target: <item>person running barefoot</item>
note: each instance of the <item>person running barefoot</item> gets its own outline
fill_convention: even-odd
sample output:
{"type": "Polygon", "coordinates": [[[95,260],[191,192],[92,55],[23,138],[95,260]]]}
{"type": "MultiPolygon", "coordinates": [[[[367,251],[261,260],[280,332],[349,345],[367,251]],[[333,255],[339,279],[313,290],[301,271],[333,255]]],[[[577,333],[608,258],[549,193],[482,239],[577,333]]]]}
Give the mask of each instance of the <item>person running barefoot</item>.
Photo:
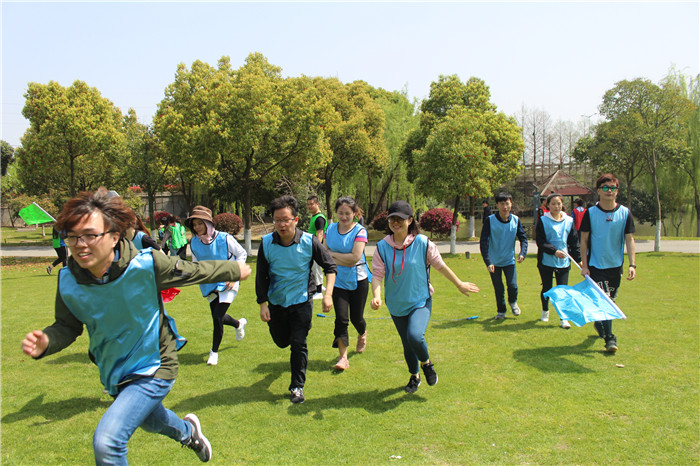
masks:
{"type": "Polygon", "coordinates": [[[425,334],[431,313],[433,288],[429,279],[429,269],[432,265],[451,282],[466,296],[480,291],[475,284],[461,281],[443,261],[436,245],[424,235],[420,234],[411,206],[406,201],[396,201],[389,206],[387,236],[378,242],[373,258],[372,267],[373,276],[371,308],[377,310],[381,305],[381,283],[383,278],[385,286],[385,299],[393,321],[402,341],[404,355],[410,375],[405,391],[409,393],[415,393],[421,383],[419,367],[423,370],[428,385],[435,385],[438,381],[438,376],[430,359],[425,334]]]}

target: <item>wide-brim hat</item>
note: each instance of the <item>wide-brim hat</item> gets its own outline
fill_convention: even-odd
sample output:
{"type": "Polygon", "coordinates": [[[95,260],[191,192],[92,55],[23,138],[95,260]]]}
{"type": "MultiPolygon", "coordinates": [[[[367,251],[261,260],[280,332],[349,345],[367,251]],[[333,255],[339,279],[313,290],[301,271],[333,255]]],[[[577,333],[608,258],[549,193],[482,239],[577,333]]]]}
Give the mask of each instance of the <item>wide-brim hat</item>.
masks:
{"type": "Polygon", "coordinates": [[[191,213],[189,217],[185,220],[185,224],[188,228],[193,229],[193,220],[196,219],[205,220],[213,224],[212,212],[209,208],[199,205],[193,208],[191,213]]]}
{"type": "Polygon", "coordinates": [[[408,202],[404,201],[395,201],[389,206],[387,218],[394,216],[399,217],[403,219],[407,219],[413,216],[413,212],[412,208],[408,202]]]}

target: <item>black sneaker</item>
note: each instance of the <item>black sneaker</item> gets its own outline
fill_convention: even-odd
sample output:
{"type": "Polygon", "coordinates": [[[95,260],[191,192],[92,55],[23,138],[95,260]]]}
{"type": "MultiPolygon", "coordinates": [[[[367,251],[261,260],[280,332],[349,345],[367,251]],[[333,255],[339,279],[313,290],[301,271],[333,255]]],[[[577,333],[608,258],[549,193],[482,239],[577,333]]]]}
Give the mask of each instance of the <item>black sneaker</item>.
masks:
{"type": "Polygon", "coordinates": [[[434,369],[433,363],[428,363],[422,366],[423,372],[425,376],[427,384],[431,386],[435,385],[438,381],[438,376],[434,369]]]}
{"type": "Polygon", "coordinates": [[[295,387],[290,390],[291,394],[291,402],[295,404],[299,404],[305,402],[305,398],[302,387],[295,387]]]}
{"type": "Polygon", "coordinates": [[[207,438],[202,433],[200,421],[195,414],[190,413],[185,416],[184,420],[189,422],[192,426],[192,431],[190,437],[187,441],[183,442],[183,446],[187,447],[193,450],[202,462],[208,462],[212,456],[212,450],[211,445],[207,438]]]}
{"type": "Polygon", "coordinates": [[[411,376],[408,383],[405,388],[406,393],[415,393],[420,385],[421,383],[420,379],[414,375],[411,375],[411,376]]]}
{"type": "Polygon", "coordinates": [[[606,352],[610,353],[614,353],[617,352],[618,348],[615,338],[611,338],[606,341],[605,348],[606,352]]]}

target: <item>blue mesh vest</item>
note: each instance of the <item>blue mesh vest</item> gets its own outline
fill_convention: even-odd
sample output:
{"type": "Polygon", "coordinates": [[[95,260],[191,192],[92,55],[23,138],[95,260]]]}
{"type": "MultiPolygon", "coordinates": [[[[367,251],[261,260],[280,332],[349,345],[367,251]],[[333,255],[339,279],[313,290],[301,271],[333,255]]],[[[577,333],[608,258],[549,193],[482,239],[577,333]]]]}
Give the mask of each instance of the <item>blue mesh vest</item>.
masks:
{"type": "Polygon", "coordinates": [[[508,222],[504,223],[496,218],[497,214],[494,214],[489,217],[490,226],[489,247],[489,254],[492,264],[498,267],[503,267],[515,264],[515,243],[519,218],[515,214],[510,214],[510,218],[508,222]]]}
{"type": "MultiPolygon", "coordinates": [[[[574,223],[572,217],[566,216],[563,221],[558,222],[546,216],[540,218],[543,224],[547,242],[551,244],[558,250],[568,252],[567,239],[574,223]]],[[[554,255],[544,253],[542,256],[542,264],[548,267],[559,268],[567,268],[571,265],[568,257],[564,258],[559,258],[554,255]]]]}
{"type": "Polygon", "coordinates": [[[137,231],[134,236],[132,240],[132,242],[137,249],[140,250],[144,249],[143,245],[142,240],[145,235],[145,233],[141,231],[137,231]]]}
{"type": "Polygon", "coordinates": [[[385,265],[385,299],[391,315],[402,316],[409,314],[412,310],[423,306],[430,297],[429,284],[429,267],[427,263],[427,256],[428,238],[420,233],[409,246],[402,250],[395,249],[384,240],[377,242],[377,249],[385,265]]]}
{"type": "MultiPolygon", "coordinates": [[[[230,259],[231,255],[228,249],[227,241],[228,233],[217,231],[212,243],[208,245],[203,244],[198,236],[194,236],[190,242],[190,246],[194,254],[199,261],[206,260],[226,260],[230,259]]],[[[199,285],[203,297],[205,297],[214,291],[223,291],[226,287],[226,283],[222,282],[217,283],[203,284],[199,285]]]]}
{"type": "MultiPolygon", "coordinates": [[[[326,244],[332,251],[340,253],[352,253],[356,237],[363,227],[357,223],[349,232],[341,235],[338,231],[338,223],[333,223],[328,228],[326,232],[326,244]]],[[[337,273],[334,287],[347,290],[355,290],[357,287],[357,265],[349,267],[337,264],[337,273]]],[[[360,267],[365,267],[370,283],[371,281],[371,273],[369,270],[364,252],[363,251],[360,267]]]]}
{"type": "Polygon", "coordinates": [[[284,307],[288,307],[305,302],[309,300],[308,291],[310,270],[313,252],[312,243],[313,236],[309,233],[303,231],[299,243],[292,243],[288,248],[272,242],[272,233],[266,235],[262,238],[264,254],[269,266],[270,285],[268,291],[268,300],[271,304],[284,307]]]}
{"type": "Polygon", "coordinates": [[[624,262],[625,228],[629,211],[626,207],[619,205],[613,212],[606,212],[602,210],[597,205],[588,209],[590,224],[590,252],[589,265],[599,269],[620,268],[624,262]]]}
{"type": "MultiPolygon", "coordinates": [[[[59,276],[59,291],[62,299],[73,315],[86,326],[90,338],[89,347],[99,368],[101,382],[112,396],[118,393],[117,385],[132,376],[152,376],[160,366],[160,347],[159,343],[160,321],[160,295],[157,289],[151,251],[147,250],[134,257],[120,277],[106,284],[79,284],[67,267],[62,269],[59,276]]],[[[174,321],[166,314],[171,329],[177,340],[178,350],[186,341],[178,335],[174,321]]]]}

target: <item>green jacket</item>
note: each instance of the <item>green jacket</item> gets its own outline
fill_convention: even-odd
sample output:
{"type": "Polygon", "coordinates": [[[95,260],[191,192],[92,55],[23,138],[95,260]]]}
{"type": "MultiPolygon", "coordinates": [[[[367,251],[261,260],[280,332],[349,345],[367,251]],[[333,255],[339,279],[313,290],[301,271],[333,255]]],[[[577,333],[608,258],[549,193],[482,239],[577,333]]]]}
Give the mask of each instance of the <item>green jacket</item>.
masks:
{"type": "MultiPolygon", "coordinates": [[[[159,290],[196,284],[227,281],[235,282],[240,280],[240,270],[237,262],[227,260],[192,262],[183,260],[176,256],[167,256],[157,251],[152,251],[157,286],[159,290]]],[[[45,352],[36,359],[58,352],[71,344],[83,333],[83,324],[68,310],[57,288],[55,304],[55,322],[43,330],[49,338],[49,343],[45,352]]],[[[160,304],[160,343],[161,365],[155,374],[156,377],[168,380],[175,379],[177,375],[178,364],[175,338],[170,329],[165,318],[163,304],[161,299],[160,304]]],[[[139,252],[130,241],[122,238],[115,248],[119,256],[118,260],[113,262],[108,272],[110,282],[117,279],[126,269],[130,261],[139,252]]],[[[81,268],[72,257],[68,257],[67,266],[79,284],[100,284],[86,269],[81,268]]]]}

